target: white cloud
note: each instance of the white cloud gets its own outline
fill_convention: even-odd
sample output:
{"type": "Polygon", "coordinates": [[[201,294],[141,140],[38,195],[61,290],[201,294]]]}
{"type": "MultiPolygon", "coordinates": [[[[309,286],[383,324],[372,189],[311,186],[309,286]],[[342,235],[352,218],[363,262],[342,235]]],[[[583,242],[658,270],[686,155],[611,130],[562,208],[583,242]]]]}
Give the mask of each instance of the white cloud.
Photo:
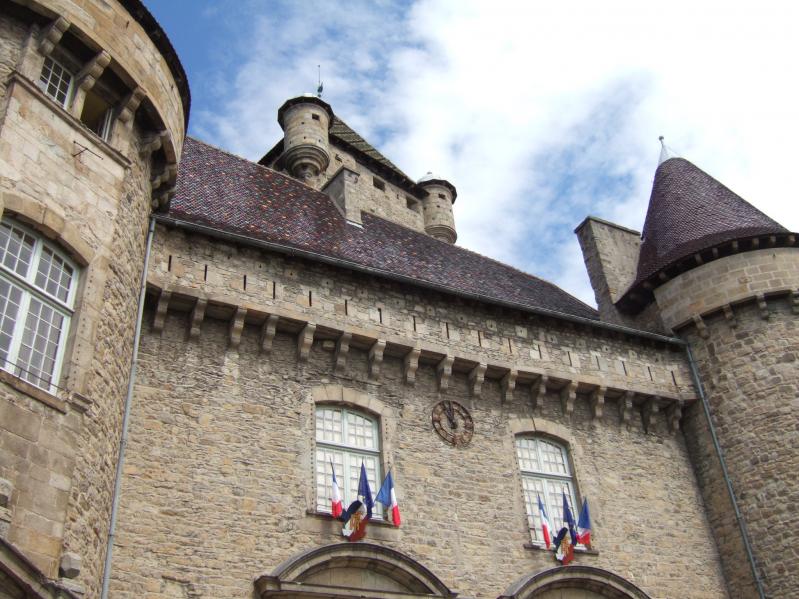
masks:
{"type": "Polygon", "coordinates": [[[799,85],[795,76],[795,57],[799,55],[799,38],[792,29],[799,12],[794,2],[691,2],[675,0],[668,3],[569,1],[553,3],[420,0],[409,6],[385,2],[310,2],[281,4],[254,16],[252,30],[242,38],[243,59],[230,77],[219,112],[194,115],[199,135],[256,160],[280,138],[275,111],[284,100],[315,87],[316,65],[322,63],[326,97],[336,112],[414,178],[431,169],[452,181],[460,193],[455,207],[460,244],[556,282],[586,301],[594,302],[572,230],[589,212],[640,230],[657,159],[659,133],[676,150],[790,229],[799,230],[799,212],[791,183],[799,128],[799,85]]]}

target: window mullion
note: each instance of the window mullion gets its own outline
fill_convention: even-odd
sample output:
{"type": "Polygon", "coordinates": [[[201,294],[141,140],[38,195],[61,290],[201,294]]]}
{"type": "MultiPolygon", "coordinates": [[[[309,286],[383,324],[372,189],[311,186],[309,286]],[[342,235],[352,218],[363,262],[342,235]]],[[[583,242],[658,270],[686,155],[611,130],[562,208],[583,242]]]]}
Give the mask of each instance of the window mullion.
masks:
{"type": "Polygon", "coordinates": [[[31,294],[23,288],[20,288],[22,292],[17,319],[14,328],[11,345],[9,349],[8,360],[11,368],[9,370],[18,376],[16,370],[18,363],[18,359],[19,351],[27,322],[30,303],[31,294]]]}

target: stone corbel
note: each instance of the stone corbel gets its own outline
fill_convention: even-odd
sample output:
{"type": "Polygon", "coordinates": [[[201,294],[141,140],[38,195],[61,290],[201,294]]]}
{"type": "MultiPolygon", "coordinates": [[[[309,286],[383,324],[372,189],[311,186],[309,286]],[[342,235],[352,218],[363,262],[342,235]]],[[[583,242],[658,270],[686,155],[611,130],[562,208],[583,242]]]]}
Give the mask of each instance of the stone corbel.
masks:
{"type": "Polygon", "coordinates": [[[502,396],[502,402],[506,402],[512,400],[518,376],[518,371],[514,369],[510,369],[501,379],[500,384],[502,396]]]}
{"type": "Polygon", "coordinates": [[[796,290],[791,293],[791,299],[792,313],[795,315],[799,314],[799,290],[796,290]]]}
{"type": "Polygon", "coordinates": [[[162,290],[159,297],[154,317],[152,328],[153,332],[161,334],[163,331],[169,302],[171,298],[171,291],[162,290]]]}
{"type": "Polygon", "coordinates": [[[704,339],[709,338],[709,332],[706,325],[704,321],[700,315],[695,315],[691,318],[694,323],[700,336],[704,339]]]}
{"type": "Polygon", "coordinates": [[[724,315],[731,327],[737,327],[737,319],[730,304],[724,304],[722,307],[724,315]]]}
{"type": "Polygon", "coordinates": [[[155,190],[161,186],[162,184],[171,182],[175,180],[177,173],[177,164],[168,164],[159,174],[155,175],[151,178],[151,189],[155,190]]]}
{"type": "Polygon", "coordinates": [[[176,191],[176,186],[169,187],[163,187],[152,193],[151,204],[153,209],[166,208],[171,200],[175,195],[176,191]]]}
{"type": "Polygon", "coordinates": [[[150,154],[162,148],[166,139],[167,139],[168,134],[166,130],[151,134],[143,137],[139,150],[139,154],[144,155],[150,154]]]}
{"type": "Polygon", "coordinates": [[[66,31],[71,24],[63,17],[59,16],[56,20],[47,27],[42,33],[41,39],[39,43],[39,52],[44,56],[49,56],[52,51],[59,42],[66,31]]]}
{"type": "Polygon", "coordinates": [[[279,316],[271,313],[267,318],[262,326],[260,340],[259,344],[261,352],[268,354],[271,352],[274,338],[276,334],[276,328],[279,320],[279,316]]]}
{"type": "Polygon", "coordinates": [[[561,389],[560,394],[561,403],[563,414],[570,417],[574,410],[574,406],[576,398],[576,393],[578,382],[576,381],[570,381],[566,386],[561,389]]]}
{"type": "Polygon", "coordinates": [[[132,118],[139,106],[145,95],[144,89],[140,87],[135,87],[121,102],[119,106],[119,113],[118,118],[120,122],[127,123],[133,120],[132,118]]]}
{"type": "Polygon", "coordinates": [[[418,368],[421,351],[420,348],[413,348],[408,352],[404,358],[404,377],[406,384],[413,386],[416,380],[416,375],[418,368]]]}
{"type": "Polygon", "coordinates": [[[438,387],[439,391],[445,391],[448,387],[449,382],[452,372],[452,366],[454,362],[454,357],[446,355],[438,364],[436,369],[438,380],[438,387]]]}
{"type": "Polygon", "coordinates": [[[602,418],[605,399],[605,395],[608,388],[604,386],[600,386],[592,391],[589,398],[589,401],[593,418],[598,419],[602,418]]]}
{"type": "Polygon", "coordinates": [[[316,325],[317,324],[307,323],[299,333],[297,341],[297,354],[299,362],[306,362],[309,357],[310,351],[313,341],[316,325]]]}
{"type": "Polygon", "coordinates": [[[110,54],[103,49],[89,61],[79,72],[76,76],[77,86],[85,92],[92,88],[107,66],[110,62],[111,58],[110,54]]]}
{"type": "Polygon", "coordinates": [[[757,303],[760,313],[761,318],[765,320],[769,320],[770,314],[766,300],[764,294],[756,294],[756,299],[757,303]]]}
{"type": "Polygon", "coordinates": [[[379,380],[381,368],[383,361],[384,353],[386,346],[386,341],[378,339],[371,347],[368,354],[368,368],[370,380],[376,381],[379,380]]]}
{"type": "Polygon", "coordinates": [[[482,386],[484,381],[487,364],[483,363],[479,363],[470,371],[468,377],[471,395],[476,398],[481,397],[482,386]]]}
{"type": "Polygon", "coordinates": [[[675,401],[667,411],[667,419],[670,433],[675,434],[680,426],[680,421],[682,417],[682,401],[675,401]]]}
{"type": "Polygon", "coordinates": [[[247,309],[239,306],[236,309],[233,316],[230,321],[229,326],[229,346],[234,349],[239,348],[242,333],[247,312],[247,309]]]}
{"type": "Polygon", "coordinates": [[[204,319],[205,312],[207,305],[207,300],[202,298],[198,298],[192,310],[189,325],[189,340],[195,340],[199,339],[201,332],[201,325],[204,319]]]}
{"type": "Polygon", "coordinates": [[[531,404],[533,411],[542,408],[547,389],[547,384],[549,379],[548,375],[541,375],[536,383],[533,384],[531,390],[531,404]]]}
{"type": "Polygon", "coordinates": [[[619,414],[620,422],[623,424],[629,425],[631,420],[633,405],[634,392],[630,391],[626,391],[618,400],[619,414]]]}
{"type": "Polygon", "coordinates": [[[334,372],[340,374],[344,371],[346,364],[349,351],[352,334],[348,332],[343,332],[337,341],[336,346],[334,362],[334,372]]]}
{"type": "Polygon", "coordinates": [[[660,404],[659,406],[660,397],[654,396],[645,402],[642,407],[642,419],[645,431],[648,432],[654,427],[654,423],[653,418],[657,416],[660,410],[660,404]]]}

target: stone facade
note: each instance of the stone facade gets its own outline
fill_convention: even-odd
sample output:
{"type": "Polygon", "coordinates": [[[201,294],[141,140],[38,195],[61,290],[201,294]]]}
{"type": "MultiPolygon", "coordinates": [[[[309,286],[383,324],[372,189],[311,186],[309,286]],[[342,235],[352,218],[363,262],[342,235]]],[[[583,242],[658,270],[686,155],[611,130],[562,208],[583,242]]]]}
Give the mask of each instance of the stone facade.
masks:
{"type": "Polygon", "coordinates": [[[0,377],[0,477],[12,488],[5,512],[4,540],[20,550],[45,577],[62,579],[74,590],[96,596],[102,573],[124,399],[127,390],[148,217],[153,202],[173,184],[184,132],[183,103],[168,65],[144,30],[119,3],[28,2],[0,7],[0,94],[0,205],[4,217],[26,225],[64,251],[78,265],[78,298],[68,334],[61,376],[52,389],[41,389],[3,370],[0,377]],[[80,63],[81,56],[95,56],[74,74],[73,92],[63,107],[37,85],[43,62],[52,52],[80,63]],[[119,99],[107,138],[103,139],[82,122],[81,102],[94,85],[109,86],[107,91],[119,99]],[[147,115],[136,111],[143,102],[149,106],[147,115]]]}

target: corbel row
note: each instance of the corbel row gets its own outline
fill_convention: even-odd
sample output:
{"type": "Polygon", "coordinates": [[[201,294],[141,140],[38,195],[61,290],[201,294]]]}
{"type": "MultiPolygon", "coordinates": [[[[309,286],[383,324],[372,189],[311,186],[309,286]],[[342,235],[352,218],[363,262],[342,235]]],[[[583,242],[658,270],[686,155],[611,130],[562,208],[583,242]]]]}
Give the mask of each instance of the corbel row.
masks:
{"type": "MultiPolygon", "coordinates": [[[[471,396],[476,399],[481,398],[487,373],[499,383],[503,404],[512,400],[520,382],[529,392],[529,402],[533,411],[541,411],[547,393],[554,393],[559,401],[562,414],[569,419],[573,415],[578,395],[583,396],[588,402],[593,420],[604,418],[607,395],[616,400],[620,424],[631,425],[634,411],[640,410],[645,431],[654,430],[656,421],[663,412],[670,432],[678,430],[684,401],[692,398],[627,389],[612,388],[593,379],[577,376],[572,373],[541,371],[538,367],[529,369],[508,365],[492,364],[446,353],[442,356],[439,348],[426,348],[396,340],[373,338],[367,350],[369,380],[379,383],[386,350],[391,344],[393,356],[402,351],[403,377],[404,383],[411,386],[415,384],[421,357],[429,362],[433,359],[439,393],[448,391],[456,360],[460,364],[459,371],[463,371],[464,364],[468,365],[467,379],[471,396]]],[[[260,331],[259,346],[262,353],[269,354],[282,319],[289,325],[282,328],[295,331],[297,359],[299,363],[308,362],[318,324],[302,321],[297,333],[297,315],[287,316],[233,305],[233,312],[228,325],[229,347],[235,349],[239,347],[247,315],[259,319],[264,316],[260,331]]],[[[337,375],[345,372],[354,332],[339,330],[335,345],[333,368],[337,375]]],[[[209,300],[197,297],[189,315],[188,340],[197,340],[200,335],[209,300]]],[[[160,290],[156,303],[152,331],[162,333],[170,301],[175,298],[175,291],[160,290]]],[[[359,343],[363,346],[364,334],[358,333],[359,343]]],[[[327,333],[332,329],[326,322],[323,327],[327,333]]]]}

